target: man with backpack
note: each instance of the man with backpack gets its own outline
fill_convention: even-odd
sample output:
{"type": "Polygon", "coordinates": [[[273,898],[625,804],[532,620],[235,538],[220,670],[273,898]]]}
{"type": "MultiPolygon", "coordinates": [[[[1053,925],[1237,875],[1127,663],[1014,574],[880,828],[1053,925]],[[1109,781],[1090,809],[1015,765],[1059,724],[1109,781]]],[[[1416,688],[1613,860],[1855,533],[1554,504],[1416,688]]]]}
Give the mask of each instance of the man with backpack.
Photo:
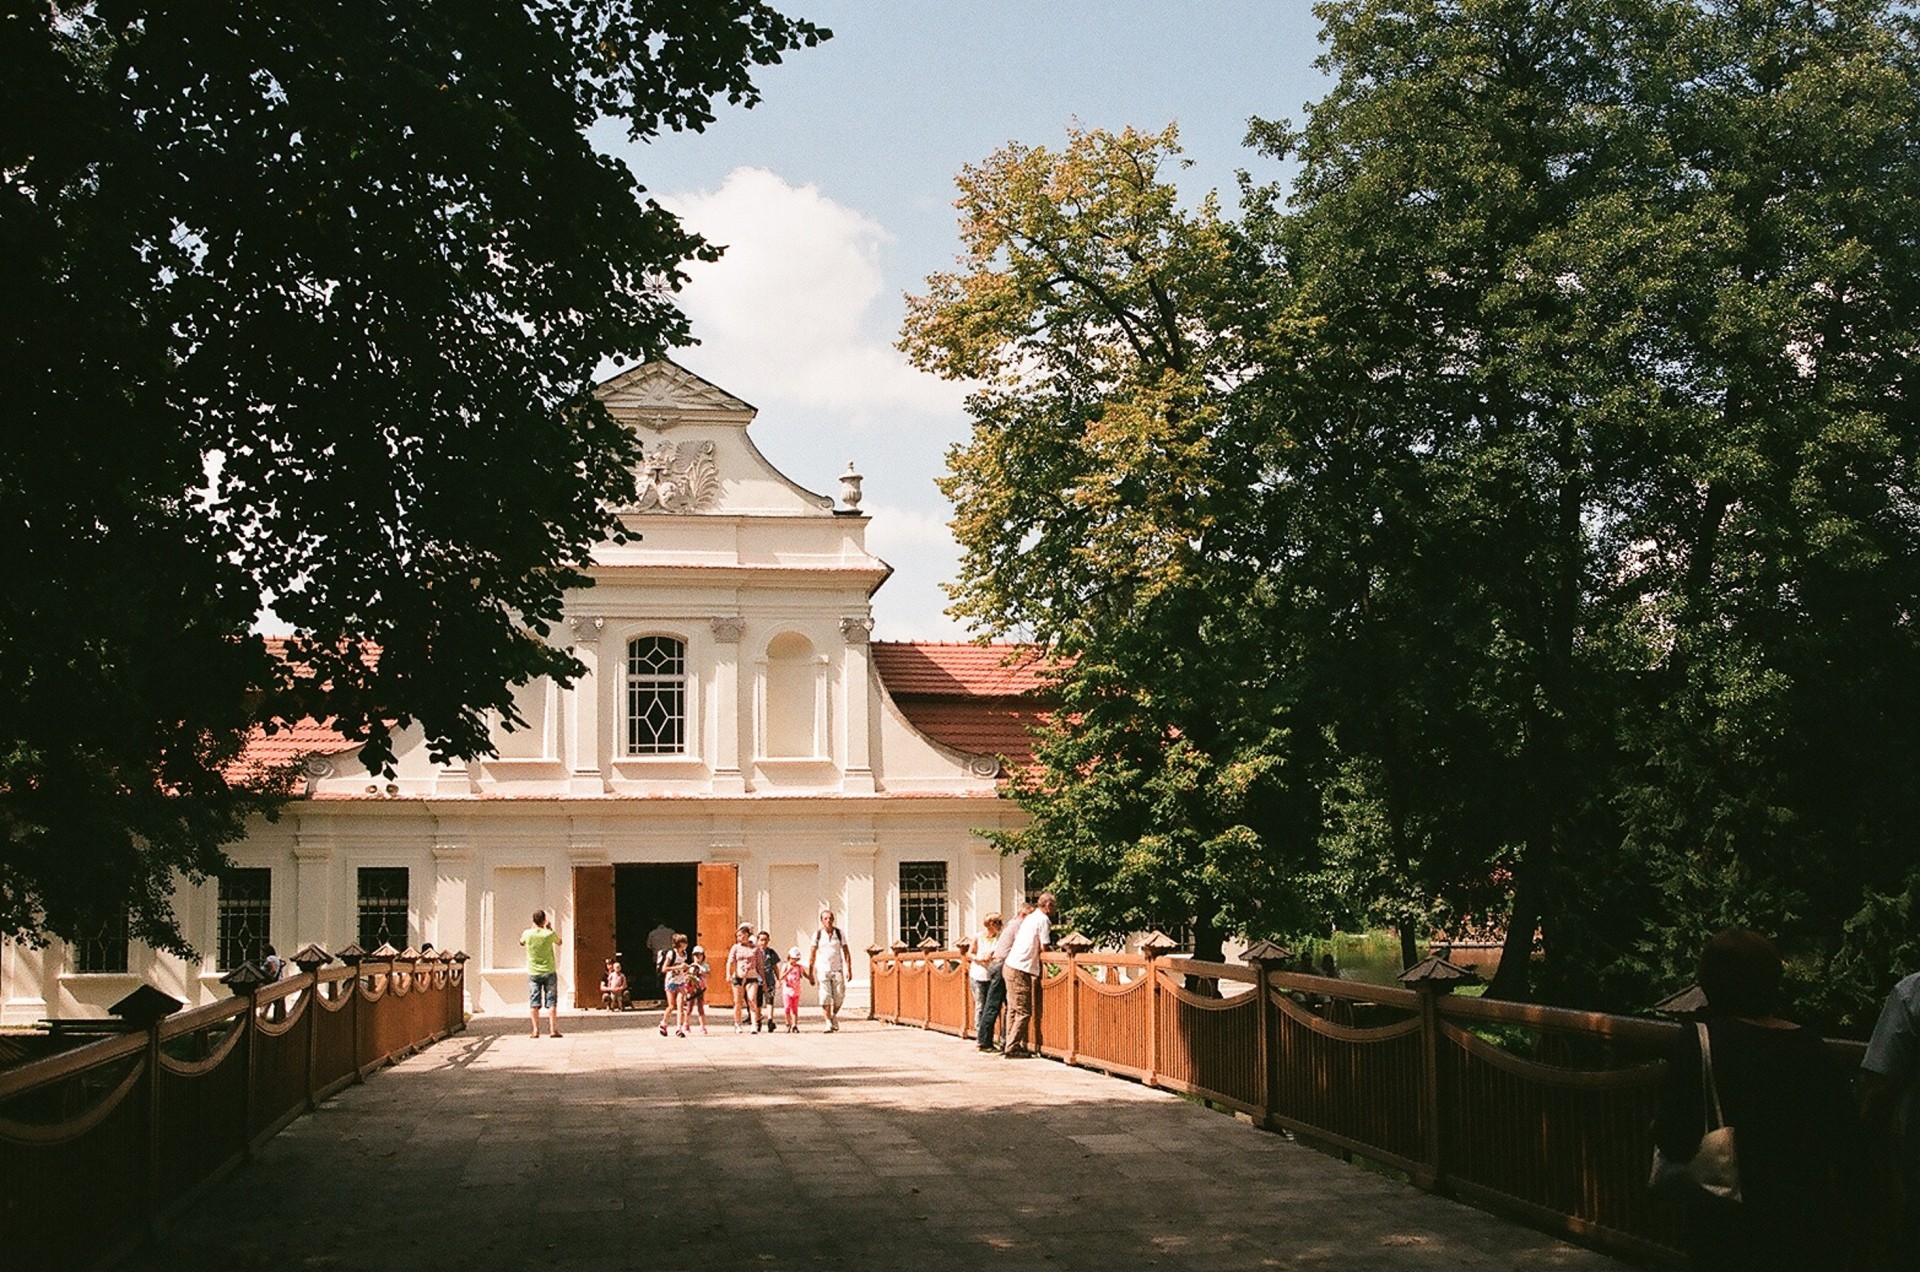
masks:
{"type": "Polygon", "coordinates": [[[825,1032],[839,1031],[838,1015],[844,1002],[851,965],[851,952],[843,931],[837,927],[833,910],[823,908],[820,914],[820,929],[815,933],[808,957],[807,978],[818,986],[821,1005],[827,1020],[825,1032]]]}

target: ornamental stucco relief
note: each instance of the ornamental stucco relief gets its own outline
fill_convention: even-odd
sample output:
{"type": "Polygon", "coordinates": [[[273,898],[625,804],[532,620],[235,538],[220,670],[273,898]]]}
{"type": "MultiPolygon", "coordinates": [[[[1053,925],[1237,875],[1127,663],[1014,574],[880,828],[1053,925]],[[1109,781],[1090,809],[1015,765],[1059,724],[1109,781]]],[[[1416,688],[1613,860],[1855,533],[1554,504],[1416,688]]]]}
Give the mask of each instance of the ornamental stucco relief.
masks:
{"type": "Polygon", "coordinates": [[[619,511],[633,513],[659,512],[684,513],[703,511],[714,506],[721,491],[712,441],[684,444],[663,440],[646,447],[638,473],[637,496],[633,503],[619,511]]]}

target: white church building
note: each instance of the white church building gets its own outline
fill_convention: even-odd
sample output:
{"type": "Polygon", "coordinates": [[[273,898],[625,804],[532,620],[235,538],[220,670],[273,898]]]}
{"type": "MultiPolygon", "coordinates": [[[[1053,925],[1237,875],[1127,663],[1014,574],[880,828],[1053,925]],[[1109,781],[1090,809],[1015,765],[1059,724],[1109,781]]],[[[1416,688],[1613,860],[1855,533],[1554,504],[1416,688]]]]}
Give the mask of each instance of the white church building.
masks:
{"type": "MultiPolygon", "coordinates": [[[[990,910],[1009,911],[1023,887],[1018,860],[1003,860],[982,833],[1017,825],[1023,814],[1000,794],[1002,763],[1029,757],[1036,674],[1012,646],[873,642],[870,600],[892,569],[868,551],[858,478],[849,472],[837,499],[808,491],[771,467],[748,436],[754,408],[670,362],[658,360],[608,380],[598,391],[615,418],[639,433],[645,451],[636,503],[620,512],[633,540],[594,552],[591,586],[568,595],[565,622],[554,634],[587,668],[573,686],[531,683],[517,697],[527,728],[496,731],[497,757],[436,765],[416,726],[396,736],[397,774],[369,776],[353,745],[316,722],[253,741],[250,764],[298,763],[299,791],[276,822],[261,821],[229,853],[235,868],[175,902],[201,963],[151,951],[108,928],[95,940],[0,948],[0,1022],[95,1016],[143,981],[194,1004],[224,996],[218,976],[270,940],[284,956],[307,942],[464,950],[475,1011],[524,1011],[526,974],[518,938],[536,907],[549,911],[562,935],[562,1003],[597,1007],[603,961],[620,953],[642,989],[647,933],[661,923],[698,938],[718,963],[739,920],[770,931],[781,952],[807,938],[824,903],[837,911],[854,947],[963,939],[990,910]]],[[[866,958],[859,956],[849,997],[866,1002],[866,958]]]]}

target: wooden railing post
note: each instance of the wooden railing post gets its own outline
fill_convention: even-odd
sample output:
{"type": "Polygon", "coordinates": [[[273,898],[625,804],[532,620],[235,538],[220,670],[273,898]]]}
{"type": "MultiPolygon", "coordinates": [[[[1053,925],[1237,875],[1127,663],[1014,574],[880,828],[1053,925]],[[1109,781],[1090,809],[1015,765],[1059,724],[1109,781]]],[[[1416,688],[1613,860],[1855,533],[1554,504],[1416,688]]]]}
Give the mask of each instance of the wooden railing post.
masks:
{"type": "Polygon", "coordinates": [[[1146,1086],[1157,1086],[1159,1067],[1159,1039],[1161,1031],[1161,1014],[1163,999],[1157,960],[1163,955],[1179,948],[1178,943],[1165,933],[1155,930],[1147,934],[1141,941],[1140,950],[1146,961],[1145,972],[1148,979],[1148,1037],[1146,1086]]]}
{"type": "Polygon", "coordinates": [[[923,960],[925,983],[924,996],[923,1028],[931,1031],[932,1021],[932,1006],[934,977],[936,968],[935,956],[941,947],[930,936],[923,939],[919,947],[923,960]]]}
{"type": "Polygon", "coordinates": [[[321,985],[317,973],[333,961],[333,955],[316,942],[310,942],[295,952],[291,959],[311,981],[307,991],[309,997],[306,1014],[308,1020],[304,1086],[306,1094],[306,1108],[309,1113],[316,1108],[315,1074],[318,1068],[319,1022],[323,1010],[320,1004],[321,985]]]}
{"type": "Polygon", "coordinates": [[[1293,958],[1293,954],[1271,941],[1261,940],[1248,948],[1241,957],[1256,971],[1255,992],[1257,1083],[1262,1126],[1270,1126],[1277,1111],[1277,1084],[1274,1079],[1275,1063],[1279,1046],[1277,1013],[1272,1004],[1269,977],[1274,967],[1283,966],[1293,958]]]}
{"type": "Polygon", "coordinates": [[[359,1021],[361,993],[360,967],[367,954],[356,942],[348,945],[338,953],[339,960],[348,967],[351,975],[344,983],[349,989],[348,1019],[349,1039],[348,1049],[353,1082],[357,1084],[364,1081],[360,1051],[360,1036],[359,1021]]]}
{"type": "Polygon", "coordinates": [[[160,1031],[163,1019],[183,1008],[184,1002],[145,983],[109,1007],[109,1014],[146,1031],[144,1088],[146,1102],[144,1148],[146,1159],[143,1175],[145,1195],[142,1200],[143,1225],[150,1236],[155,1232],[159,1223],[162,1173],[160,1135],[161,1064],[160,1031]]]}
{"type": "MultiPolygon", "coordinates": [[[[1080,999],[1078,974],[1080,957],[1092,948],[1093,942],[1082,934],[1074,931],[1061,939],[1056,945],[1066,957],[1065,978],[1068,1007],[1068,1038],[1066,1060],[1067,1064],[1077,1064],[1080,1034],[1080,999]]],[[[1038,995],[1038,983],[1036,983],[1036,999],[1038,995]]]]}
{"type": "Polygon", "coordinates": [[[1478,974],[1433,955],[1401,972],[1399,980],[1419,993],[1422,1052],[1422,1084],[1420,1103],[1423,1126],[1423,1170],[1414,1175],[1414,1183],[1433,1192],[1445,1190],[1444,1138],[1441,1131],[1440,1032],[1439,1000],[1459,985],[1478,983],[1478,974]]]}
{"type": "Polygon", "coordinates": [[[241,1106],[241,1141],[243,1158],[250,1160],[252,1155],[254,1112],[257,1099],[257,1082],[256,1065],[258,1054],[257,1040],[259,1031],[258,994],[260,987],[268,982],[266,972],[253,961],[246,961],[219,978],[234,998],[245,997],[246,1003],[241,1035],[237,1043],[242,1053],[240,1063],[243,1075],[243,1086],[241,1106]]]}

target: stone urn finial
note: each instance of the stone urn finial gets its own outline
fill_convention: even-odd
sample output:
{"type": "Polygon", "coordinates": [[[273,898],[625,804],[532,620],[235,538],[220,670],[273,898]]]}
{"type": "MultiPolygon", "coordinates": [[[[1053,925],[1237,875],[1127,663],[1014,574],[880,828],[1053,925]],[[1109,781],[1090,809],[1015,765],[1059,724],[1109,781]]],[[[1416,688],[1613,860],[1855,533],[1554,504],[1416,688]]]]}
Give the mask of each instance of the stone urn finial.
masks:
{"type": "Polygon", "coordinates": [[[854,463],[850,461],[845,472],[840,477],[840,500],[845,507],[851,510],[857,510],[863,498],[862,484],[864,476],[856,470],[854,463]]]}

